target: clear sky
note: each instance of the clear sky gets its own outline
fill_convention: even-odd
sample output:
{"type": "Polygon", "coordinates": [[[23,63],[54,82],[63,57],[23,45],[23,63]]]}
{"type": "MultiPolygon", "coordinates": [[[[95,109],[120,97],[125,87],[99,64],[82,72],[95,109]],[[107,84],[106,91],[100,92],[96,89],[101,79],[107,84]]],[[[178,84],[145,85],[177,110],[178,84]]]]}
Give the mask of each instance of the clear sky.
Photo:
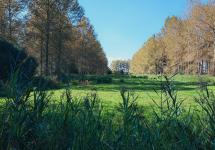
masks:
{"type": "Polygon", "coordinates": [[[188,3],[187,0],[79,0],[80,4],[84,7],[86,15],[94,26],[99,39],[110,62],[114,59],[130,59],[135,52],[142,47],[144,43],[148,38],[154,34],[158,33],[164,24],[167,17],[175,15],[178,16],[184,16],[188,7],[188,3]]]}

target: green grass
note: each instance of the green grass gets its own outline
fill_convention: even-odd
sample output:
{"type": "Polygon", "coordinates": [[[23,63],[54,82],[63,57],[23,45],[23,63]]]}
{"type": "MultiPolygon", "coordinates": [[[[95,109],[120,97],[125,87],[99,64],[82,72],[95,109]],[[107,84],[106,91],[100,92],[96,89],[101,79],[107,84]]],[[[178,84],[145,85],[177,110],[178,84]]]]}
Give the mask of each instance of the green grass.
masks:
{"type": "MultiPolygon", "coordinates": [[[[150,109],[154,104],[153,100],[160,101],[160,95],[155,93],[161,89],[161,84],[164,79],[154,75],[151,75],[146,79],[140,76],[136,77],[121,76],[117,77],[113,77],[113,82],[110,84],[100,84],[92,83],[86,86],[71,85],[72,92],[74,97],[80,98],[87,95],[93,91],[96,91],[103,104],[106,109],[111,109],[119,104],[121,100],[120,91],[121,87],[125,87],[133,92],[138,98],[138,103],[146,107],[150,110],[150,109]],[[123,79],[124,83],[119,81],[123,79]]],[[[173,78],[173,83],[175,87],[178,92],[178,98],[184,101],[183,105],[187,108],[191,107],[195,108],[197,104],[193,102],[194,97],[198,96],[199,86],[199,82],[202,81],[209,83],[209,89],[214,90],[215,88],[214,84],[215,82],[215,77],[207,76],[182,75],[178,75],[173,78]]],[[[54,90],[54,97],[58,97],[62,94],[63,90],[54,90]]]]}
{"type": "Polygon", "coordinates": [[[144,77],[125,77],[113,77],[113,84],[99,84],[93,83],[88,86],[71,86],[71,91],[67,89],[53,90],[48,92],[40,89],[35,90],[34,86],[20,88],[13,82],[9,82],[7,97],[4,102],[0,106],[0,149],[81,149],[110,150],[115,149],[120,150],[159,149],[165,150],[168,149],[214,149],[215,133],[215,95],[206,90],[200,92],[198,89],[200,79],[202,85],[207,82],[210,89],[214,90],[214,77],[203,76],[201,79],[196,76],[176,76],[173,82],[169,82],[169,78],[161,79],[154,76],[144,77]],[[195,107],[198,106],[198,111],[188,111],[189,106],[195,107]],[[160,93],[164,94],[161,103],[158,102],[161,98],[160,93]],[[139,98],[132,97],[130,90],[139,98]],[[181,104],[181,100],[185,100],[183,106],[181,104]],[[175,91],[178,91],[178,99],[176,95],[175,91]],[[52,98],[48,93],[53,93],[52,98]],[[120,87],[126,87],[129,91],[120,87]],[[193,102],[196,95],[197,99],[193,102]],[[158,91],[162,89],[162,92],[158,91]],[[198,96],[198,90],[200,95],[198,96]]]}

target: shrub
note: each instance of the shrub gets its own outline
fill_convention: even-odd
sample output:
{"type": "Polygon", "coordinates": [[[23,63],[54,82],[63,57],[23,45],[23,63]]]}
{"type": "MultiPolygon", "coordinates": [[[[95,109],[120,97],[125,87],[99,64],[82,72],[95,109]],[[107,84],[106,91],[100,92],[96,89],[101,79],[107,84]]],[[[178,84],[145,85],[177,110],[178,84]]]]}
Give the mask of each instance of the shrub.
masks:
{"type": "Polygon", "coordinates": [[[97,84],[104,84],[102,83],[107,84],[112,83],[112,77],[108,76],[98,76],[97,79],[97,84]]]}
{"type": "Polygon", "coordinates": [[[146,75],[142,76],[143,79],[147,79],[150,78],[146,75]]]}
{"type": "Polygon", "coordinates": [[[61,86],[60,82],[59,82],[56,80],[52,79],[48,77],[44,77],[38,76],[37,78],[36,76],[33,80],[33,85],[38,88],[40,88],[44,90],[51,89],[59,89],[61,86]]]}
{"type": "Polygon", "coordinates": [[[12,74],[17,73],[18,73],[18,76],[17,77],[19,82],[22,83],[27,82],[32,79],[32,78],[35,73],[37,67],[37,63],[35,59],[33,57],[29,57],[25,51],[26,50],[21,49],[14,45],[2,39],[0,39],[0,80],[3,80],[4,82],[8,81],[11,77],[12,74]]]}
{"type": "Polygon", "coordinates": [[[5,95],[5,90],[4,92],[5,86],[4,88],[4,84],[0,79],[0,97],[6,96],[5,95]]]}
{"type": "Polygon", "coordinates": [[[58,73],[57,80],[63,83],[69,83],[69,76],[64,73],[60,73],[59,75],[58,73]]]}
{"type": "Polygon", "coordinates": [[[149,79],[149,77],[147,75],[141,76],[132,75],[131,78],[136,78],[149,79]]]}
{"type": "Polygon", "coordinates": [[[132,74],[131,78],[137,78],[137,76],[133,75],[132,74]]]}
{"type": "Polygon", "coordinates": [[[77,80],[73,80],[72,79],[71,84],[75,86],[79,85],[79,81],[77,80]]]}
{"type": "Polygon", "coordinates": [[[119,82],[121,83],[125,83],[125,80],[124,79],[120,79],[119,82]]]}
{"type": "Polygon", "coordinates": [[[108,75],[112,75],[114,73],[109,69],[107,72],[108,75]]]}
{"type": "Polygon", "coordinates": [[[69,76],[70,80],[79,80],[80,78],[81,77],[76,74],[72,74],[69,76]]]}
{"type": "Polygon", "coordinates": [[[89,76],[85,76],[85,80],[92,81],[92,82],[96,82],[97,80],[97,76],[93,75],[87,75],[89,76]]]}

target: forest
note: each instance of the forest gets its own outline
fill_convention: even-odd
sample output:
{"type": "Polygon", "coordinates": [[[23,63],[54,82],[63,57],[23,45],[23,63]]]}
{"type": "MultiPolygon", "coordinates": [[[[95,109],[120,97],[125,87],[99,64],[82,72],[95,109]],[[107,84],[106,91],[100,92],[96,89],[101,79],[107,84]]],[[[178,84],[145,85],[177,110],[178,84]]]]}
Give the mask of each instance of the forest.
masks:
{"type": "MultiPolygon", "coordinates": [[[[122,3],[113,0],[103,1],[104,5],[100,8],[99,1],[65,0],[0,0],[0,150],[145,150],[215,150],[215,6],[215,0],[204,2],[200,0],[189,0],[186,15],[180,16],[169,14],[161,30],[149,38],[137,52],[133,51],[132,60],[120,57],[129,52],[125,50],[131,45],[133,39],[138,40],[134,37],[122,41],[125,48],[120,50],[114,40],[120,40],[116,30],[110,31],[113,26],[118,30],[127,26],[121,19],[129,20],[128,27],[133,20],[127,19],[131,17],[140,20],[144,16],[138,6],[145,5],[150,6],[150,1],[126,1],[122,3]],[[118,52],[113,52],[104,39],[105,34],[112,41],[118,52]],[[126,10],[129,15],[125,13],[124,8],[134,7],[140,16],[132,16],[132,12],[126,10]],[[111,52],[119,59],[112,60],[108,57],[111,52]],[[120,14],[120,18],[111,17],[111,21],[107,19],[111,12],[114,17],[120,14]],[[99,30],[98,35],[93,25],[97,20],[100,23],[94,26],[99,30]],[[123,22],[123,27],[117,28],[119,21],[123,22]],[[107,28],[101,27],[108,20],[107,28]],[[103,10],[108,9],[108,13],[104,14],[103,10]],[[107,6],[111,2],[111,9],[107,6]],[[84,9],[88,7],[88,14],[84,9]],[[90,7],[93,12],[89,14],[90,7]]],[[[159,7],[168,8],[173,7],[170,2],[162,1],[163,6],[159,5],[161,1],[156,0],[157,4],[153,4],[153,8],[159,7]]],[[[125,29],[135,33],[136,26],[125,29]]],[[[178,1],[174,1],[174,6],[182,4],[178,1]]],[[[140,30],[148,31],[142,25],[140,30]]]]}
{"type": "Polygon", "coordinates": [[[89,19],[84,14],[84,10],[76,0],[2,0],[0,2],[1,9],[0,10],[0,33],[1,37],[23,48],[27,51],[27,55],[32,56],[36,59],[38,64],[37,73],[42,76],[55,76],[59,77],[63,74],[67,75],[72,73],[77,74],[103,74],[107,69],[107,59],[100,43],[97,38],[94,28],[90,23],[89,19]]]}
{"type": "Polygon", "coordinates": [[[204,74],[215,75],[215,45],[214,41],[215,33],[215,28],[214,24],[215,16],[215,6],[213,1],[207,3],[209,4],[194,3],[191,8],[187,13],[187,17],[181,18],[174,16],[170,17],[166,19],[164,26],[161,31],[150,38],[148,40],[144,45],[133,57],[131,62],[132,72],[138,74],[153,74],[168,73],[172,74],[176,73],[187,74],[204,74]]]}

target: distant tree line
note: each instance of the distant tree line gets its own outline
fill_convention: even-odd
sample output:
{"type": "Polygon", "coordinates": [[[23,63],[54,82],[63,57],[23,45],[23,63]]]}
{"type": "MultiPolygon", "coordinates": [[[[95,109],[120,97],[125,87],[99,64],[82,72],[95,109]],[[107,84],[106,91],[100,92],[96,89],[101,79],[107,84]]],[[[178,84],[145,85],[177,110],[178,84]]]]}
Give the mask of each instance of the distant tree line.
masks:
{"type": "Polygon", "coordinates": [[[30,55],[36,58],[38,64],[37,74],[47,76],[76,73],[79,74],[102,74],[106,72],[107,68],[107,59],[100,43],[97,39],[94,29],[89,20],[85,16],[83,8],[79,4],[77,0],[0,0],[0,36],[9,41],[17,44],[26,49],[28,55],[30,55]]]}
{"type": "Polygon", "coordinates": [[[111,65],[111,69],[113,73],[128,74],[130,71],[130,60],[116,60],[112,61],[111,65]]]}
{"type": "Polygon", "coordinates": [[[197,1],[193,2],[189,11],[188,16],[182,19],[175,16],[167,18],[164,26],[160,33],[150,38],[144,45],[133,57],[131,64],[131,68],[132,72],[137,74],[150,73],[160,74],[161,73],[171,73],[194,74],[208,74],[215,75],[215,1],[210,0],[205,5],[197,1]]]}

